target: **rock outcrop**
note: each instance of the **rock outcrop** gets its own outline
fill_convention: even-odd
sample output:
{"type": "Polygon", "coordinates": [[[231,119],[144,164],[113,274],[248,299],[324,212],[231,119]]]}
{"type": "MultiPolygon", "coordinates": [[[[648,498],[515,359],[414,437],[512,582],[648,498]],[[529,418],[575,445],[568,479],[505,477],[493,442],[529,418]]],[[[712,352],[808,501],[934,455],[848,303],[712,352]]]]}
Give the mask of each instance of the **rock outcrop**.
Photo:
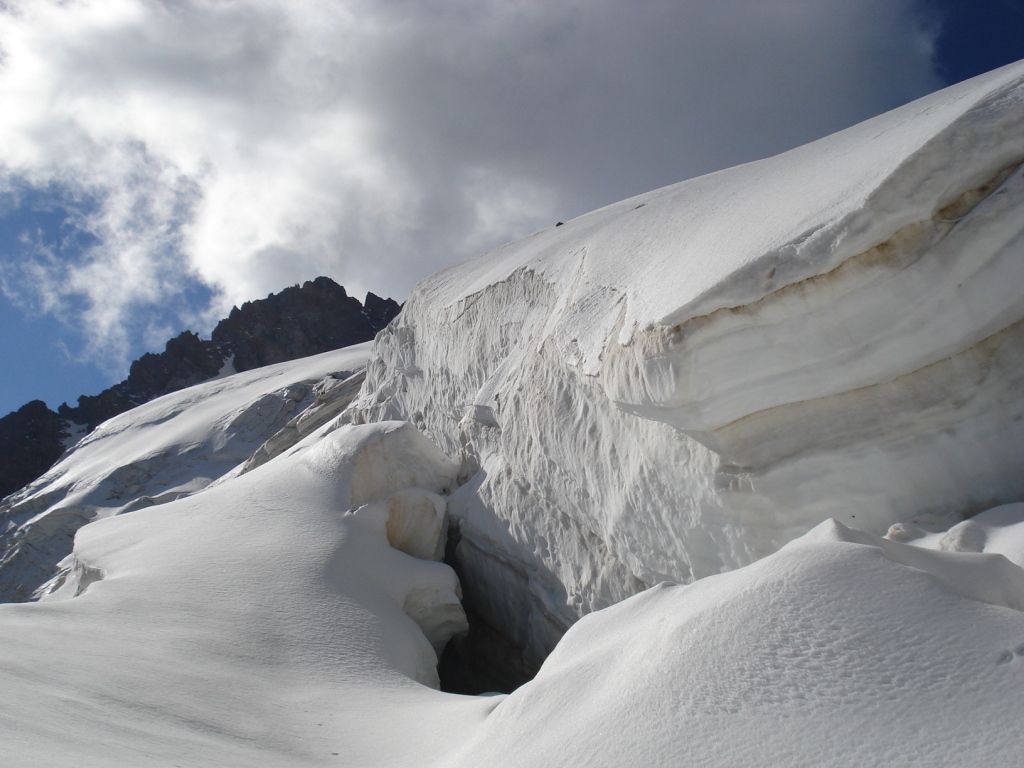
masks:
{"type": "Polygon", "coordinates": [[[210,341],[205,341],[192,331],[186,331],[167,342],[165,349],[162,353],[146,353],[131,364],[128,378],[96,395],[83,395],[78,398],[78,405],[74,407],[63,404],[58,408],[58,414],[67,421],[84,425],[91,431],[104,421],[159,396],[205,381],[217,375],[223,367],[227,356],[224,349],[210,341]]]}
{"type": "Polygon", "coordinates": [[[42,400],[34,400],[0,419],[0,495],[4,496],[44,473],[63,453],[65,440],[68,436],[67,425],[64,419],[49,409],[42,400]]]}
{"type": "Polygon", "coordinates": [[[221,321],[211,334],[213,344],[233,355],[234,369],[239,372],[319,353],[370,340],[399,312],[400,306],[391,299],[382,299],[369,292],[365,306],[356,299],[347,295],[345,289],[327,277],[320,277],[301,286],[293,286],[263,300],[247,302],[240,308],[233,308],[227,319],[221,321]]]}

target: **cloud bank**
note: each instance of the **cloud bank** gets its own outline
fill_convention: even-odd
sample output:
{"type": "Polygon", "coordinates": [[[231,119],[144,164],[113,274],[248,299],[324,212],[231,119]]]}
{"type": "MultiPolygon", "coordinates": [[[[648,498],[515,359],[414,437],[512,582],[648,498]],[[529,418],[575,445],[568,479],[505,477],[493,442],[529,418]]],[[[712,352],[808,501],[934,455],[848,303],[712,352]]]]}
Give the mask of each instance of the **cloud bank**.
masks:
{"type": "Polygon", "coordinates": [[[0,5],[0,194],[14,215],[30,193],[61,207],[78,238],[32,242],[5,258],[0,275],[6,295],[81,324],[96,355],[122,352],[174,322],[156,310],[177,303],[177,319],[198,328],[231,305],[328,273],[357,295],[366,289],[403,298],[417,279],[507,240],[637,193],[790,148],[941,87],[932,67],[933,21],[914,0],[649,0],[630,4],[608,0],[435,0],[9,0],[0,5]]]}

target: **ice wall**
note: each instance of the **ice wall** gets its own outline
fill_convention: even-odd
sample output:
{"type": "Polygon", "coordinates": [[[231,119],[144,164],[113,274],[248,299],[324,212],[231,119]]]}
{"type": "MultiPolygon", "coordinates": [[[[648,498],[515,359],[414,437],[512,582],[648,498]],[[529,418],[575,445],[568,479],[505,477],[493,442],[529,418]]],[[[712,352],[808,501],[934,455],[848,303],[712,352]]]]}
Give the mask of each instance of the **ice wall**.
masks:
{"type": "Polygon", "coordinates": [[[742,566],[775,551],[829,517],[876,534],[925,514],[954,520],[1024,494],[1024,182],[1024,64],[990,73],[783,155],[643,195],[544,231],[422,281],[398,318],[378,337],[362,395],[348,416],[353,421],[411,420],[450,455],[463,457],[463,486],[450,499],[450,511],[459,519],[466,594],[489,619],[539,660],[577,618],[663,580],[686,582],[742,566]]]}

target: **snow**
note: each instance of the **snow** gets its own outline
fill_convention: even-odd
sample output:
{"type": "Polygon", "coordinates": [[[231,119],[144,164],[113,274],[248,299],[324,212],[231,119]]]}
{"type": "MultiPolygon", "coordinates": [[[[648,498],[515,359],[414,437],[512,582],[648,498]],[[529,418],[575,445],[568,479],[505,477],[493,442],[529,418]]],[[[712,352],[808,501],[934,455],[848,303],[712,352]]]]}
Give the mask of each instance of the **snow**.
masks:
{"type": "Polygon", "coordinates": [[[88,425],[84,424],[80,424],[70,421],[65,421],[65,428],[68,434],[62,441],[65,451],[76,445],[88,432],[88,425]]]}
{"type": "Polygon", "coordinates": [[[53,565],[70,552],[73,532],[90,520],[163,503],[196,493],[252,456],[268,438],[274,437],[297,412],[305,413],[318,395],[326,390],[354,394],[340,386],[350,373],[363,368],[370,351],[368,343],[346,349],[214,380],[157,399],[101,424],[40,479],[6,500],[0,510],[8,519],[7,531],[0,531],[0,599],[25,599],[53,573],[53,565]]]}
{"type": "Polygon", "coordinates": [[[37,482],[5,501],[0,587],[6,603],[0,604],[0,748],[4,765],[149,766],[469,766],[1018,765],[1023,746],[1018,719],[1024,699],[1024,306],[1019,295],[1024,259],[1024,63],[962,84],[788,154],[660,190],[572,221],[425,280],[374,344],[223,377],[145,404],[98,427],[37,482]],[[464,603],[518,647],[538,676],[508,695],[460,696],[438,691],[437,659],[450,638],[468,629],[464,603]],[[441,560],[457,522],[459,574],[441,560]]]}
{"type": "MultiPolygon", "coordinates": [[[[407,422],[341,425],[335,419],[265,464],[182,499],[100,520],[79,530],[65,592],[38,603],[0,605],[0,719],[5,735],[5,765],[151,766],[517,766],[722,765],[1016,765],[1021,745],[1017,720],[1024,684],[1024,570],[998,553],[944,551],[894,542],[829,521],[753,565],[683,586],[662,584],[575,623],[548,658],[537,678],[508,696],[460,697],[435,691],[437,649],[465,625],[454,571],[433,559],[442,530],[435,525],[456,485],[459,468],[407,422]]],[[[996,549],[1024,553],[1024,504],[1013,504],[974,517],[996,549]]]]}
{"type": "Polygon", "coordinates": [[[218,373],[214,378],[219,379],[233,375],[237,372],[234,365],[234,354],[227,355],[227,357],[218,373]]]}
{"type": "Polygon", "coordinates": [[[419,756],[461,732],[495,705],[471,699],[452,702],[442,725],[422,685],[437,685],[435,644],[441,646],[464,625],[455,573],[445,564],[413,557],[389,546],[387,536],[389,500],[397,492],[435,494],[447,491],[456,467],[408,424],[383,423],[334,430],[251,472],[183,499],[101,520],[78,531],[74,558],[92,574],[74,599],[0,605],[0,678],[4,680],[0,716],[5,734],[4,760],[7,765],[51,765],[71,755],[77,765],[303,765],[327,763],[331,752],[388,751],[378,743],[381,713],[392,709],[419,756]]]}
{"type": "Polygon", "coordinates": [[[1018,765],[1022,743],[1018,723],[1024,680],[1024,624],[1019,611],[1024,572],[1000,556],[936,552],[898,544],[829,521],[756,564],[683,587],[665,584],[579,621],[562,640],[535,680],[500,703],[453,765],[522,766],[560,766],[915,765],[1018,765]],[[1000,594],[1012,595],[1017,609],[1003,605],[1000,594]],[[967,595],[978,586],[985,595],[967,595]]]}
{"type": "Polygon", "coordinates": [[[627,312],[619,340],[626,340],[647,323],[677,324],[722,308],[752,303],[772,290],[835,269],[840,263],[886,240],[903,227],[926,219],[950,205],[962,191],[980,186],[999,171],[1024,160],[1024,140],[1019,131],[1019,63],[941,91],[846,130],[778,156],[684,182],[614,204],[442,272],[420,285],[416,293],[437,306],[448,306],[476,295],[525,268],[557,284],[577,284],[580,293],[615,288],[627,312]],[[644,260],[629,258],[642,249],[644,260]]]}
{"type": "Polygon", "coordinates": [[[987,507],[1024,498],[1024,293],[1024,62],[950,88],[789,153],[642,195],[530,236],[420,282],[395,322],[379,335],[352,421],[400,418],[416,424],[450,456],[465,455],[469,481],[452,501],[464,535],[460,551],[484,592],[527,593],[494,610],[491,620],[541,660],[574,620],[664,580],[683,583],[753,563],[830,518],[881,536],[893,525],[930,512],[943,529],[987,507]]]}
{"type": "Polygon", "coordinates": [[[896,541],[910,543],[923,547],[945,551],[987,553],[1000,554],[1024,569],[1024,504],[1016,503],[993,508],[955,525],[947,531],[930,531],[926,528],[912,523],[898,523],[887,532],[886,538],[896,541]]]}

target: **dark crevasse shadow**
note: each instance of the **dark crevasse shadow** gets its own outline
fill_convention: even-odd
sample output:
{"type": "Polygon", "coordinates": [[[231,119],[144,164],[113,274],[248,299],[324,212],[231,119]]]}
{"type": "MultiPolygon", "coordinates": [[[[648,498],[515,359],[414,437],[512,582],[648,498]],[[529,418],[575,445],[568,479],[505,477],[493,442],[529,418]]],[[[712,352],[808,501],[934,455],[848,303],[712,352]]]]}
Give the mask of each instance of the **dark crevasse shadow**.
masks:
{"type": "Polygon", "coordinates": [[[456,554],[461,535],[458,521],[450,517],[444,560],[456,573],[463,588],[463,606],[469,626],[468,632],[453,637],[442,653],[438,666],[441,690],[445,692],[472,695],[491,693],[510,693],[533,678],[538,670],[524,661],[522,648],[484,620],[480,612],[475,609],[473,597],[475,591],[467,581],[467,575],[456,554]]]}

